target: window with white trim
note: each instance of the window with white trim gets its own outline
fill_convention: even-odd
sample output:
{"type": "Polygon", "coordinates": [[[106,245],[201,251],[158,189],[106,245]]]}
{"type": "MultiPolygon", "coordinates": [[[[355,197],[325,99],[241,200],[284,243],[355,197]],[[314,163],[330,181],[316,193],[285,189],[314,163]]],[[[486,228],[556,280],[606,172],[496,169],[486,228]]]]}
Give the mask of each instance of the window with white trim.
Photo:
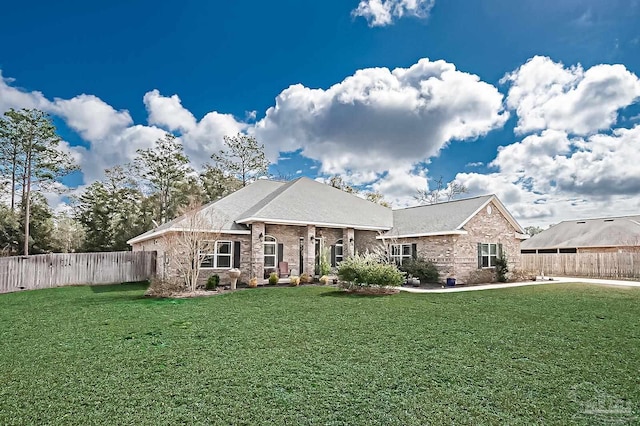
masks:
{"type": "Polygon", "coordinates": [[[275,268],[277,264],[277,240],[273,236],[265,235],[263,243],[264,265],[265,268],[275,268]]]}
{"type": "Polygon", "coordinates": [[[486,244],[484,243],[479,245],[480,247],[480,252],[479,256],[481,260],[481,268],[492,268],[496,266],[496,262],[498,255],[498,244],[492,244],[490,243],[486,244]]]}
{"type": "Polygon", "coordinates": [[[231,241],[205,241],[200,243],[199,257],[201,268],[227,269],[232,267],[232,259],[233,245],[231,241]]]}
{"type": "Polygon", "coordinates": [[[390,247],[390,259],[398,265],[402,265],[403,261],[409,261],[412,257],[412,244],[392,244],[390,247]]]}
{"type": "Polygon", "coordinates": [[[337,265],[344,260],[344,251],[343,240],[341,239],[337,240],[334,247],[335,247],[334,252],[335,264],[337,265]]]}

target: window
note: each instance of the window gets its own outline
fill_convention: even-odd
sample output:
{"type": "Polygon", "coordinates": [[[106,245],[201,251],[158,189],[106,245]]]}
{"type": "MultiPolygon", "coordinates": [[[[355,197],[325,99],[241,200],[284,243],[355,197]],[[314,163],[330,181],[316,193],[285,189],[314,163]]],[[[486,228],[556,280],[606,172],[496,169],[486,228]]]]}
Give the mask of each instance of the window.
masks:
{"type": "Polygon", "coordinates": [[[275,238],[269,235],[265,235],[263,244],[264,262],[264,268],[275,268],[277,263],[277,242],[275,238]]]}
{"type": "Polygon", "coordinates": [[[496,261],[498,254],[498,244],[479,244],[479,267],[484,268],[492,268],[496,266],[496,261]]]}
{"type": "Polygon", "coordinates": [[[391,254],[390,259],[399,265],[402,265],[403,261],[411,260],[412,256],[412,244],[392,244],[390,248],[391,254]]]}
{"type": "Polygon", "coordinates": [[[227,268],[231,268],[232,262],[232,241],[206,241],[201,243],[199,252],[200,266],[202,268],[218,268],[222,269],[227,268]]]}
{"type": "Polygon", "coordinates": [[[343,240],[341,239],[335,242],[335,253],[334,251],[335,255],[334,257],[335,261],[335,265],[336,265],[343,261],[344,257],[344,251],[343,240]]]}

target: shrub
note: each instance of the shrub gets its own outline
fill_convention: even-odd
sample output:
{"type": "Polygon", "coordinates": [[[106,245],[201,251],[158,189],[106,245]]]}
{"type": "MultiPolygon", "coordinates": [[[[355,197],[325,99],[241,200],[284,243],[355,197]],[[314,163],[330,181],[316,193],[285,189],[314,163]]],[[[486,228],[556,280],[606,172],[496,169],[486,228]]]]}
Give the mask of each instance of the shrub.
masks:
{"type": "Polygon", "coordinates": [[[185,283],[178,279],[169,279],[151,278],[150,284],[145,293],[145,296],[161,298],[170,297],[180,292],[184,292],[186,288],[185,283]]]}
{"type": "Polygon", "coordinates": [[[319,268],[320,274],[321,276],[325,276],[329,274],[331,270],[331,267],[329,259],[329,249],[325,247],[325,248],[322,249],[319,261],[319,268]]]}
{"type": "Polygon", "coordinates": [[[220,279],[219,275],[215,274],[214,274],[207,279],[206,285],[205,289],[210,290],[215,289],[219,284],[220,283],[220,279]]]}
{"type": "Polygon", "coordinates": [[[537,277],[537,272],[533,270],[529,270],[515,269],[508,275],[508,281],[514,282],[527,281],[535,281],[537,277]]]}
{"type": "Polygon", "coordinates": [[[329,281],[329,277],[326,275],[322,275],[319,280],[321,284],[326,285],[327,285],[329,281]]]}
{"type": "Polygon", "coordinates": [[[497,281],[502,282],[507,282],[507,273],[509,272],[508,265],[507,256],[503,253],[498,257],[496,259],[496,277],[497,281]]]}
{"type": "Polygon", "coordinates": [[[431,261],[421,258],[406,260],[399,268],[400,270],[415,278],[418,278],[422,284],[427,283],[440,283],[440,276],[437,268],[431,261]]]}
{"type": "Polygon", "coordinates": [[[276,272],[272,272],[269,277],[268,281],[270,285],[275,285],[278,283],[279,279],[279,278],[276,272]]]}
{"type": "Polygon", "coordinates": [[[365,254],[361,255],[357,254],[342,261],[338,269],[338,276],[342,282],[340,286],[350,289],[375,286],[400,286],[404,281],[404,273],[399,270],[395,264],[380,263],[377,256],[370,254],[365,254]]]}
{"type": "Polygon", "coordinates": [[[300,277],[296,276],[291,276],[290,279],[290,286],[297,286],[299,285],[301,280],[300,277]]]}
{"type": "Polygon", "coordinates": [[[300,277],[300,282],[303,283],[312,283],[313,281],[312,277],[308,274],[307,273],[303,273],[300,277]]]}
{"type": "Polygon", "coordinates": [[[250,279],[248,286],[251,288],[256,288],[258,284],[258,279],[255,277],[254,277],[250,279]]]}

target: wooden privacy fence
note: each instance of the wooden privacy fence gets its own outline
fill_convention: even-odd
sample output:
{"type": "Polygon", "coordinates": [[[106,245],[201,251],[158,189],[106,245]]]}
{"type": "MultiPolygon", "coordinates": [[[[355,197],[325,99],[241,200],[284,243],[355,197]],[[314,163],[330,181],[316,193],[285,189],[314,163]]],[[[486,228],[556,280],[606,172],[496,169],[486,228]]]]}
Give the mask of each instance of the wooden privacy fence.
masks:
{"type": "Polygon", "coordinates": [[[108,284],[132,281],[143,281],[149,279],[155,274],[156,264],[156,251],[141,251],[133,252],[123,251],[116,252],[56,254],[36,255],[26,257],[20,256],[0,258],[0,293],[16,291],[26,289],[36,289],[70,285],[89,284],[108,284]]]}
{"type": "Polygon", "coordinates": [[[539,275],[543,274],[547,276],[571,276],[601,278],[640,278],[640,253],[624,252],[620,253],[569,253],[547,254],[521,254],[521,269],[534,271],[539,275]]]}

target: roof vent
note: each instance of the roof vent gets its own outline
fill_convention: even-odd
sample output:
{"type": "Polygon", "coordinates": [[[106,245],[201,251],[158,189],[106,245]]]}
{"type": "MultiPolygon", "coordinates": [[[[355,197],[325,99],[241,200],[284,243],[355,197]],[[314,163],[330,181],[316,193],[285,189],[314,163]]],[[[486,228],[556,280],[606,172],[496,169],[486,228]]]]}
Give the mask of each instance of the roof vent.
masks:
{"type": "Polygon", "coordinates": [[[587,222],[583,221],[578,221],[577,224],[584,224],[587,222]]]}
{"type": "Polygon", "coordinates": [[[604,219],[604,222],[612,222],[615,220],[613,219],[604,219]]]}

